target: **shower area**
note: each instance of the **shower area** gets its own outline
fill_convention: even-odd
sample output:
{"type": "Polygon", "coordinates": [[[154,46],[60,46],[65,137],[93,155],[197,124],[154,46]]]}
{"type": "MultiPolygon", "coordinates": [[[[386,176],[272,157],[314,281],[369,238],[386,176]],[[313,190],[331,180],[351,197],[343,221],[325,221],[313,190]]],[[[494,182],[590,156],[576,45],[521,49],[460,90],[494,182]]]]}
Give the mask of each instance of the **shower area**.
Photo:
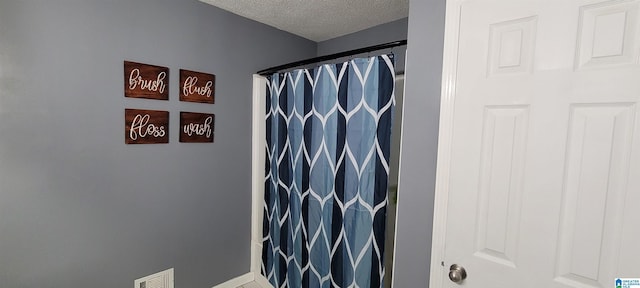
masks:
{"type": "Polygon", "coordinates": [[[388,43],[297,62],[260,71],[254,77],[253,138],[253,177],[252,262],[251,269],[263,283],[276,287],[390,287],[393,268],[393,260],[403,97],[404,73],[395,69],[395,62],[404,61],[404,40],[388,43]],[[402,50],[400,60],[394,51],[402,50]]]}

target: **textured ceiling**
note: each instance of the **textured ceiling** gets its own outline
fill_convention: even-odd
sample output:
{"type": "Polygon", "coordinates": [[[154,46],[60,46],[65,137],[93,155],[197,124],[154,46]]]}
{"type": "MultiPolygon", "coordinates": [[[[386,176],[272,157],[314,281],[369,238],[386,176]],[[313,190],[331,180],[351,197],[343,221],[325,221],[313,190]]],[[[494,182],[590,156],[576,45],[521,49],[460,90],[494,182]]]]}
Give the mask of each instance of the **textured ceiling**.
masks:
{"type": "Polygon", "coordinates": [[[239,15],[300,36],[318,42],[344,35],[403,18],[408,17],[409,0],[199,0],[239,15]]]}

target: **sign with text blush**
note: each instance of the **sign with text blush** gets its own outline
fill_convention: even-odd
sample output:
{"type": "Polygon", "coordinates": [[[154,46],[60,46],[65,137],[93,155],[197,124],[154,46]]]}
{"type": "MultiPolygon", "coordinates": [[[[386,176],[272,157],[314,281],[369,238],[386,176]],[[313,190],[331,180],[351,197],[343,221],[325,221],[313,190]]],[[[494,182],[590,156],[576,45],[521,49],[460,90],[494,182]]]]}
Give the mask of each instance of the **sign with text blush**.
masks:
{"type": "Polygon", "coordinates": [[[215,104],[215,75],[204,73],[180,69],[180,94],[179,98],[181,101],[215,104]]]}
{"type": "Polygon", "coordinates": [[[214,142],[214,134],[215,114],[180,112],[180,127],[181,129],[179,139],[180,142],[210,143],[214,142]]]}
{"type": "Polygon", "coordinates": [[[142,110],[130,109],[125,109],[125,144],[152,144],[169,143],[169,111],[142,110]]]}
{"type": "Polygon", "coordinates": [[[134,62],[124,61],[124,89],[125,97],[165,100],[169,100],[169,89],[168,85],[169,77],[169,68],[165,67],[138,63],[134,62]]]}

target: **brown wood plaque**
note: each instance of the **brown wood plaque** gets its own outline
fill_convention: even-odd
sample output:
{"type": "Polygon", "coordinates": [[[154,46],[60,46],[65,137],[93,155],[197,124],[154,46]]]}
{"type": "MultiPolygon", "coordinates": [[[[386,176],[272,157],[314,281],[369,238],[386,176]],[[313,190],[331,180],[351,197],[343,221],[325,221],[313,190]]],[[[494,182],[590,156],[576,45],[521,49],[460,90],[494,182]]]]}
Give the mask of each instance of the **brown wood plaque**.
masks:
{"type": "Polygon", "coordinates": [[[169,143],[169,111],[142,110],[130,109],[125,109],[125,144],[150,144],[169,143]]]}
{"type": "Polygon", "coordinates": [[[196,142],[201,143],[214,142],[215,114],[180,112],[180,130],[179,142],[196,142]]]}
{"type": "Polygon", "coordinates": [[[124,61],[124,90],[125,97],[165,100],[169,100],[169,68],[165,67],[126,61],[124,61]]]}
{"type": "Polygon", "coordinates": [[[180,94],[179,98],[181,101],[215,104],[215,75],[204,73],[180,69],[180,94]]]}

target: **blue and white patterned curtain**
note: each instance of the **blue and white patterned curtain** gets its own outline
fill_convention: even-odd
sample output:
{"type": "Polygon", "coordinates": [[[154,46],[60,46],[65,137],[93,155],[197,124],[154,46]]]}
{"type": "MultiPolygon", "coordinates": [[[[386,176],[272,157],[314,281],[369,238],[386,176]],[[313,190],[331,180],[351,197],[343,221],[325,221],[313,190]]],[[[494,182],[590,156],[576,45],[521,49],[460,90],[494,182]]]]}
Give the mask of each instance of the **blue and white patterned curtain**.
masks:
{"type": "Polygon", "coordinates": [[[263,234],[262,272],[274,287],[304,288],[329,287],[382,287],[384,272],[383,262],[391,132],[394,106],[394,75],[393,54],[374,57],[354,59],[343,63],[322,65],[314,69],[302,69],[270,76],[267,87],[265,202],[263,234]]]}

